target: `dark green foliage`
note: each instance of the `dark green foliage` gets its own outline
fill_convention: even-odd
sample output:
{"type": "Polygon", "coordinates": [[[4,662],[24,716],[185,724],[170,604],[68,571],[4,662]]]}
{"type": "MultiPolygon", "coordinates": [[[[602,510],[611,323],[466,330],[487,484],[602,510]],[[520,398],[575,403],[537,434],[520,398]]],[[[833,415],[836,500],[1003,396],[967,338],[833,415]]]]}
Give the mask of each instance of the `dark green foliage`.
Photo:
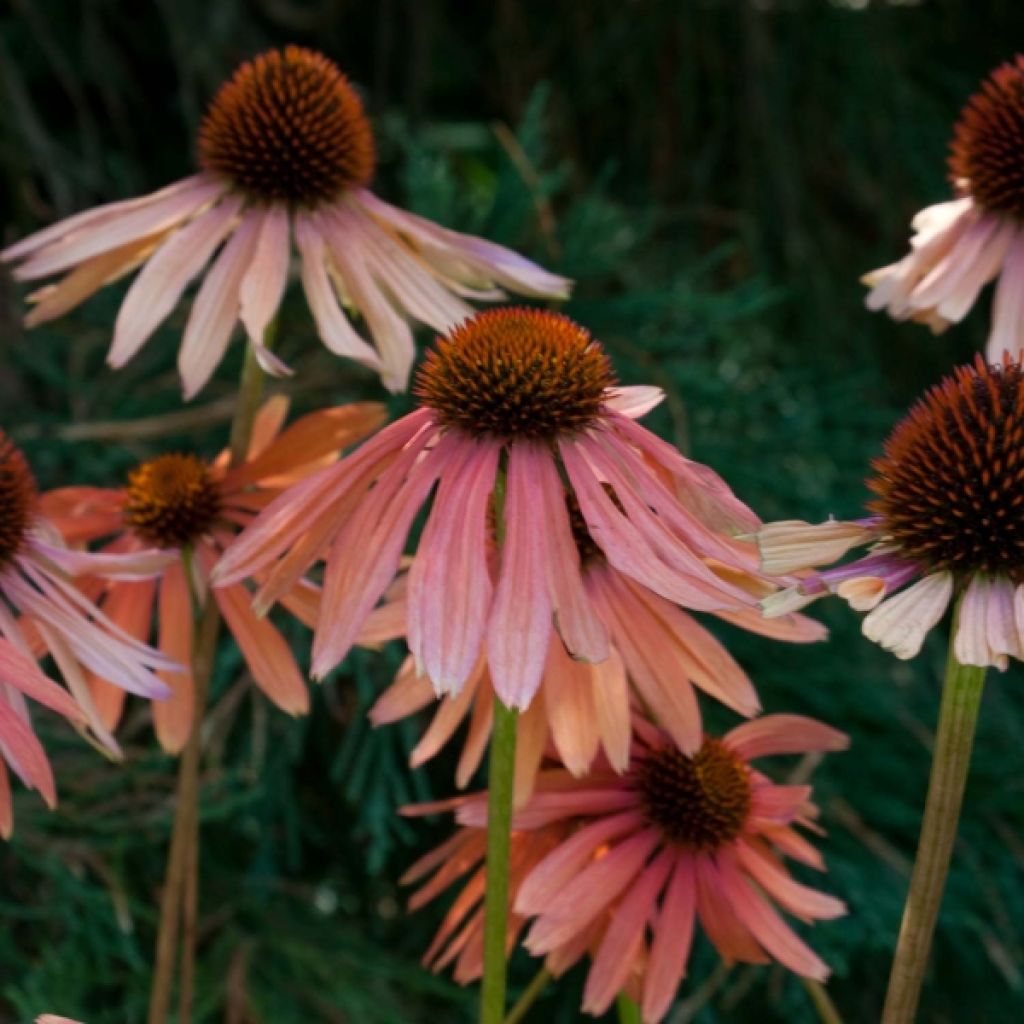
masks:
{"type": "MultiPolygon", "coordinates": [[[[17,1],[0,12],[0,178],[6,198],[5,241],[83,206],[149,190],[192,171],[192,136],[206,99],[237,61],[272,43],[303,42],[334,56],[365,92],[379,134],[381,194],[442,222],[514,245],[580,282],[569,311],[606,342],[625,383],[659,383],[669,394],[649,425],[719,470],[766,519],[854,514],[862,504],[868,462],[907,403],[984,339],[988,301],[945,337],[864,312],[858,275],[903,253],[912,213],[947,196],[943,155],[954,117],[978,79],[1024,36],[1024,13],[1017,2],[846,5],[815,0],[527,4],[199,2],[137,4],[17,1]]],[[[451,758],[411,776],[403,765],[416,728],[370,729],[364,711],[398,666],[400,651],[355,655],[319,689],[310,718],[292,722],[249,692],[236,650],[225,644],[216,671],[211,752],[205,772],[200,1007],[204,1020],[264,1021],[428,1022],[473,1020],[474,996],[416,966],[442,908],[405,916],[396,880],[407,862],[448,834],[448,823],[397,818],[400,804],[451,791],[451,758]]],[[[62,795],[56,814],[21,793],[14,839],[0,850],[0,1022],[21,1022],[46,1009],[105,1024],[143,1020],[160,881],[172,810],[174,762],[158,754],[137,706],[125,725],[126,764],[110,765],[39,713],[62,795]]],[[[863,640],[852,612],[822,606],[833,639],[813,649],[793,648],[722,630],[759,685],[766,709],[813,713],[851,733],[852,752],[827,759],[816,772],[830,871],[826,887],[850,902],[850,918],[817,927],[812,941],[837,971],[830,989],[847,1022],[877,1020],[923,799],[944,641],[936,634],[916,661],[902,665],[863,640]]],[[[0,423],[28,453],[43,485],[117,482],[138,459],[172,448],[215,453],[224,443],[241,346],[197,403],[150,435],[135,424],[181,411],[173,362],[183,309],[123,372],[102,366],[121,289],[114,287],[55,324],[22,334],[20,289],[4,279],[0,309],[0,423]]],[[[1024,990],[1024,716],[1018,666],[989,682],[962,829],[921,1018],[930,1022],[1010,1020],[1024,990]]],[[[382,393],[372,375],[331,358],[314,339],[303,301],[292,293],[278,332],[297,410],[382,393]]],[[[777,970],[734,968],[693,1020],[809,1023],[817,1018],[803,987],[777,970]]],[[[580,971],[540,1001],[534,1020],[577,1020],[580,971]]],[[[716,957],[700,943],[683,999],[716,972],[716,957]]],[[[536,966],[520,955],[512,981],[525,986],[536,966]]]]}

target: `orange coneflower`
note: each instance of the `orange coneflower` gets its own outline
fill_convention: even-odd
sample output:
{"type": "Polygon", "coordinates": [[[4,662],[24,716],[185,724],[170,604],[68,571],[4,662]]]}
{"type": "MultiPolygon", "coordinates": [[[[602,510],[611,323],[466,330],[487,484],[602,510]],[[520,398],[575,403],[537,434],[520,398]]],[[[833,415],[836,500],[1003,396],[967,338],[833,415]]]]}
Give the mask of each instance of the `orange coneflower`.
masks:
{"type": "Polygon", "coordinates": [[[949,160],[950,177],[959,199],[927,207],[914,217],[911,252],[900,261],[867,274],[863,281],[871,287],[866,304],[873,310],[885,309],[896,319],[911,319],[927,324],[937,334],[968,313],[984,285],[998,276],[987,355],[997,361],[1005,349],[1015,354],[1021,351],[1024,328],[1024,55],[1016,59],[997,68],[968,102],[955,128],[949,160]]]}
{"type": "Polygon", "coordinates": [[[444,332],[472,314],[467,301],[502,298],[498,286],[535,297],[565,297],[570,283],[497,244],[451,231],[383,202],[369,190],[376,163],[373,133],[357,92],[336,65],[315,51],[291,46],[267,52],[242,65],[213,99],[200,128],[197,148],[200,172],[151,195],[86,211],[38,232],[0,253],[0,259],[16,262],[15,277],[28,282],[71,271],[29,297],[36,305],[26,320],[30,326],[61,316],[107,283],[143,265],[121,307],[108,360],[116,368],[130,360],[178,302],[187,286],[214,259],[196,296],[182,341],[178,360],[186,398],[194,397],[217,368],[239,319],[264,369],[277,374],[288,370],[266,347],[264,335],[282,299],[288,274],[292,231],[300,256],[303,287],[322,341],[331,351],[377,369],[389,390],[403,390],[415,355],[408,317],[444,332]],[[372,345],[352,326],[346,307],[361,316],[372,345]]]}
{"type": "Polygon", "coordinates": [[[597,664],[609,656],[608,630],[584,582],[567,504],[567,488],[594,543],[612,568],[654,594],[694,610],[716,610],[754,604],[757,598],[729,577],[728,569],[747,570],[755,561],[726,534],[755,529],[759,521],[712,471],[687,459],[631,419],[658,401],[656,388],[619,388],[604,350],[585,329],[556,313],[512,308],[482,313],[439,341],[418,372],[419,409],[394,423],[350,456],[286,492],[265,510],[226,553],[214,576],[217,585],[265,574],[256,599],[260,608],[287,592],[315,559],[327,556],[323,598],[313,649],[313,672],[320,677],[340,662],[396,573],[413,520],[438,485],[408,576],[406,634],[417,665],[440,693],[458,693],[477,668],[482,651],[497,695],[509,706],[528,707],[543,675],[553,623],[570,656],[597,664]],[[492,567],[493,537],[498,536],[500,556],[492,567]],[[708,567],[713,558],[725,572],[708,567]]]}
{"type": "Polygon", "coordinates": [[[764,600],[766,615],[788,613],[828,593],[837,593],[858,610],[869,612],[862,625],[864,634],[903,660],[917,655],[929,630],[939,622],[955,594],[964,594],[955,641],[955,654],[961,664],[1007,668],[1008,658],[1024,658],[1024,459],[1024,372],[1005,354],[1002,363],[988,366],[979,354],[974,365],[961,367],[926,394],[891,434],[868,485],[876,495],[867,518],[850,522],[831,521],[816,525],[793,521],[768,524],[758,535],[765,571],[782,573],[828,565],[856,546],[872,544],[869,554],[851,563],[814,573],[796,585],[764,600]]]}
{"type": "MultiPolygon", "coordinates": [[[[707,736],[691,756],[680,751],[667,733],[639,715],[633,722],[637,741],[626,773],[619,776],[606,763],[581,780],[558,768],[541,772],[536,793],[512,818],[509,947],[527,921],[531,922],[523,944],[557,976],[588,954],[592,960],[583,995],[583,1011],[600,1016],[623,990],[640,1003],[645,1024],[662,1020],[686,972],[696,921],[726,962],[779,963],[798,974],[823,981],[829,969],[780,916],[775,904],[807,923],[843,915],[843,902],[794,881],[782,862],[787,856],[820,871],[825,866],[819,853],[794,827],[815,825],[810,785],[777,785],[750,763],[765,756],[845,749],[846,736],[814,720],[795,715],[772,715],[737,726],[720,739],[707,736]]],[[[405,809],[414,815],[454,809],[461,831],[410,869],[403,880],[413,883],[436,871],[410,902],[417,908],[467,874],[473,873],[452,907],[425,959],[436,970],[455,960],[457,981],[470,982],[481,974],[487,793],[405,809]]]]}
{"type": "MultiPolygon", "coordinates": [[[[127,487],[116,489],[71,487],[44,494],[42,504],[69,544],[106,540],[104,552],[130,552],[153,545],[161,549],[188,549],[193,579],[187,579],[185,564],[176,557],[157,578],[135,582],[103,581],[97,600],[106,613],[128,633],[145,640],[156,626],[159,648],[189,671],[162,674],[171,691],[171,698],[153,707],[155,729],[163,748],[177,753],[188,737],[193,715],[192,686],[193,604],[190,588],[205,594],[210,570],[238,530],[287,486],[335,459],[338,450],[368,434],[386,418],[382,406],[371,403],[342,406],[310,414],[280,432],[289,404],[280,397],[267,402],[259,412],[246,461],[229,467],[227,452],[209,464],[191,454],[168,453],[145,462],[130,473],[127,487]]],[[[277,706],[294,715],[307,712],[309,704],[307,688],[286,640],[272,623],[252,613],[249,590],[240,585],[215,590],[215,599],[257,685],[277,706]]],[[[97,670],[91,683],[104,728],[112,729],[121,715],[124,694],[108,685],[110,676],[97,670]]],[[[307,586],[288,595],[286,604],[300,619],[309,620],[317,596],[307,586]]]]}

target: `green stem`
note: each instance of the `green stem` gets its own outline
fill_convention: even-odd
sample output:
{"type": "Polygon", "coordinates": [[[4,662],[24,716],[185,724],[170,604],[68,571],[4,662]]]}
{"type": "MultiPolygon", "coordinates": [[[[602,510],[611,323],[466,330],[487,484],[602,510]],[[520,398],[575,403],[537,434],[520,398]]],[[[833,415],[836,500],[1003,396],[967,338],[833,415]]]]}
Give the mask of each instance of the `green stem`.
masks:
{"type": "Polygon", "coordinates": [[[814,1006],[821,1024],[842,1024],[842,1019],[837,1009],[831,999],[825,987],[821,982],[808,978],[800,978],[814,1006]]]}
{"type": "Polygon", "coordinates": [[[480,1009],[480,1024],[502,1024],[505,1015],[506,979],[506,936],[509,896],[509,861],[515,761],[517,711],[507,707],[495,696],[489,763],[488,830],[487,841],[485,909],[483,951],[483,972],[480,1009]]]}
{"type": "Polygon", "coordinates": [[[546,967],[541,967],[524,990],[504,1020],[504,1024],[520,1024],[534,1004],[541,993],[554,977],[546,967]]]}
{"type": "MultiPolygon", "coordinates": [[[[253,425],[262,399],[263,383],[263,372],[256,358],[253,346],[246,344],[244,361],[230,434],[231,464],[237,465],[245,461],[252,433],[253,425]]],[[[265,336],[265,344],[269,347],[276,332],[276,319],[267,329],[265,336]]]]}
{"type": "Polygon", "coordinates": [[[642,1024],[642,1019],[639,1006],[629,997],[624,993],[620,993],[617,998],[616,1003],[620,1024],[642,1024]]]}
{"type": "Polygon", "coordinates": [[[953,648],[958,616],[954,617],[930,777],[918,847],[883,1011],[882,1024],[910,1024],[914,1021],[955,840],[985,678],[985,668],[961,665],[957,660],[953,648]]]}

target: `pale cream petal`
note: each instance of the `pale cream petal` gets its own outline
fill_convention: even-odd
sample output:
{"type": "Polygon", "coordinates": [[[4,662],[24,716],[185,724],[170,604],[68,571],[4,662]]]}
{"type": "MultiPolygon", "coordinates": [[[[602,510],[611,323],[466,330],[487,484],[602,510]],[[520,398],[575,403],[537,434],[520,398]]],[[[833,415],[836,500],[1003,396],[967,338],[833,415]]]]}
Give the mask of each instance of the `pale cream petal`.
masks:
{"type": "Polygon", "coordinates": [[[920,650],[927,632],[939,621],[947,608],[953,592],[953,577],[950,571],[942,571],[926,576],[905,590],[886,600],[866,617],[862,626],[863,634],[902,660],[914,657],[920,650]]]}
{"type": "Polygon", "coordinates": [[[762,570],[769,575],[780,575],[802,569],[826,565],[837,561],[853,547],[870,542],[875,536],[875,530],[858,523],[829,520],[819,524],[811,524],[801,521],[781,521],[767,524],[758,531],[756,538],[762,561],[762,570]]]}

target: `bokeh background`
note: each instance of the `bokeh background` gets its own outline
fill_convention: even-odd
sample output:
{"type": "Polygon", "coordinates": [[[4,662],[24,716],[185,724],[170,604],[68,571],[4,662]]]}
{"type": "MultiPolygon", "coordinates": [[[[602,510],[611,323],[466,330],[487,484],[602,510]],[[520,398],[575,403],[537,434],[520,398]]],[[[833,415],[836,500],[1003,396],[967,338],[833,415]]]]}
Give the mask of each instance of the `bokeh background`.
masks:
{"type": "MultiPolygon", "coordinates": [[[[216,0],[9,0],[0,10],[0,222],[4,241],[97,202],[136,195],[192,172],[195,128],[210,95],[238,62],[271,45],[302,42],[335,58],[364,92],[379,138],[378,192],[440,222],[512,244],[580,282],[567,310],[605,340],[626,383],[659,383],[670,396],[649,424],[721,472],[766,519],[855,515],[866,495],[862,480],[886,433],[916,395],[982,344],[989,300],[942,338],[865,312],[859,274],[903,254],[912,213],[949,195],[943,162],[953,119],[979,79],[1024,40],[1024,5],[1009,1],[650,0],[466,4],[451,0],[216,0]]],[[[406,916],[398,878],[405,864],[448,833],[447,821],[403,822],[397,806],[451,791],[451,761],[411,775],[403,764],[417,727],[368,728],[364,711],[398,665],[401,652],[355,653],[317,692],[311,717],[290,721],[251,690],[234,648],[224,645],[217,662],[204,772],[200,1017],[232,1023],[472,1021],[476,997],[417,966],[443,906],[406,916]]],[[[172,814],[174,763],[156,750],[141,703],[124,724],[125,764],[112,765],[40,715],[62,796],[55,814],[22,792],[13,841],[0,848],[0,1022],[22,1022],[47,1009],[103,1024],[144,1020],[158,889],[172,814]]],[[[850,903],[850,918],[817,927],[812,940],[836,971],[829,989],[846,1022],[877,1020],[923,800],[945,639],[937,632],[916,661],[902,665],[867,643],[846,608],[820,606],[832,641],[808,650],[727,634],[770,709],[812,713],[850,732],[853,748],[817,767],[831,889],[850,903]]],[[[215,453],[224,443],[241,348],[200,400],[182,410],[173,366],[181,310],[129,368],[114,374],[102,364],[120,292],[114,288],[54,325],[24,334],[20,289],[0,277],[0,424],[30,455],[43,486],[117,483],[135,462],[170,448],[215,453]]],[[[1024,704],[1018,667],[989,681],[965,813],[920,1020],[928,1022],[1006,1022],[1024,997],[1024,704]]],[[[775,968],[722,970],[702,943],[671,1022],[813,1022],[818,1016],[801,984],[775,968]]],[[[371,375],[329,357],[315,341],[303,303],[293,294],[283,313],[279,347],[298,372],[285,386],[297,411],[383,393],[371,375]]],[[[529,1021],[576,1021],[581,972],[542,997],[529,1021]]],[[[524,986],[536,966],[521,955],[513,964],[513,988],[524,986]]]]}

